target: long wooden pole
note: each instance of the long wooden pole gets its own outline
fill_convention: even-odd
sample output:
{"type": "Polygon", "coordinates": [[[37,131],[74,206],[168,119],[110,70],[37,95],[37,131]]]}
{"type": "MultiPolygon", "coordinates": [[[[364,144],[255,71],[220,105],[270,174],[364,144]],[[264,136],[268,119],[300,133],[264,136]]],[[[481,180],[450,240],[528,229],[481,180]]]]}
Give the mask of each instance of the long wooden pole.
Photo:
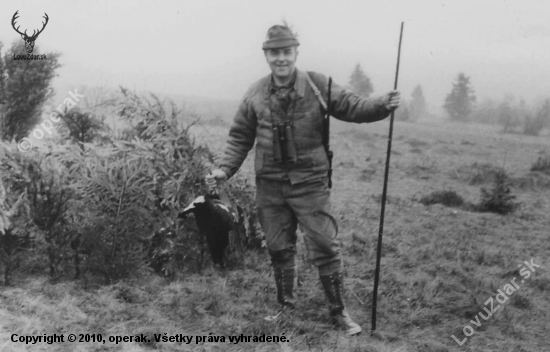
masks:
{"type": "MultiPolygon", "coordinates": [[[[390,159],[393,131],[394,113],[395,109],[391,114],[386,161],[385,170],[383,190],[382,196],[378,243],[377,248],[377,256],[375,274],[375,278],[373,294],[372,315],[372,331],[376,331],[376,317],[377,305],[378,289],[380,274],[380,266],[382,246],[383,231],[386,200],[390,159]]],[[[397,90],[398,77],[399,71],[401,49],[401,45],[403,33],[404,22],[402,22],[401,26],[399,42],[397,63],[394,86],[394,90],[397,90]]]]}

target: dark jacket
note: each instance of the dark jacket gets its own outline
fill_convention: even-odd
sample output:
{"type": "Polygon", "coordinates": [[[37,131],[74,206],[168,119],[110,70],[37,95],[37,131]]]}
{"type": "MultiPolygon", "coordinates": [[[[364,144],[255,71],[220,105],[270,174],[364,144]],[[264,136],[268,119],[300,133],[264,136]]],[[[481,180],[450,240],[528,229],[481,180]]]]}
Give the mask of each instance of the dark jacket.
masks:
{"type": "MultiPolygon", "coordinates": [[[[289,180],[293,184],[325,176],[328,170],[328,160],[322,142],[323,122],[324,114],[323,109],[307,80],[305,72],[298,70],[292,100],[288,109],[288,113],[284,113],[271,91],[271,75],[266,76],[253,84],[246,93],[240,105],[231,127],[224,155],[219,167],[231,177],[236,173],[256,140],[255,171],[258,177],[273,180],[289,180]],[[295,145],[297,152],[297,161],[293,163],[282,163],[273,161],[272,123],[275,120],[292,120],[295,145]]],[[[386,109],[381,98],[362,98],[333,83],[331,90],[332,109],[331,115],[340,120],[349,122],[360,123],[379,121],[388,116],[390,111],[386,109]]],[[[328,81],[327,77],[319,73],[309,72],[310,77],[321,92],[326,102],[328,81]]]]}

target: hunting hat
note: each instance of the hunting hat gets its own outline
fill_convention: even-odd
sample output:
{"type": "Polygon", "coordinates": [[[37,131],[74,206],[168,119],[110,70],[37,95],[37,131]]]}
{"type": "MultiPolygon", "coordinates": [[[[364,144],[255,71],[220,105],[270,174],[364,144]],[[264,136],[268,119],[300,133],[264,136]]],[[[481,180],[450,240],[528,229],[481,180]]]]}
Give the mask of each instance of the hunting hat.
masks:
{"type": "Polygon", "coordinates": [[[296,46],[300,45],[296,37],[292,31],[286,26],[278,25],[274,25],[268,29],[267,35],[262,47],[263,50],[288,47],[297,45],[296,46]]]}

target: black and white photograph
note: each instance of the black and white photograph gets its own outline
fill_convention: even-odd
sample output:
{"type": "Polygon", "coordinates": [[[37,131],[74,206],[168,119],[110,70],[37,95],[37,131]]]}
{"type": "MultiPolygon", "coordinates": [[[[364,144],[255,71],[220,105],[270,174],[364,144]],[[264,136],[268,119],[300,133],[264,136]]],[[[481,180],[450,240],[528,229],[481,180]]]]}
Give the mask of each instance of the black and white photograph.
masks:
{"type": "Polygon", "coordinates": [[[0,3],[0,352],[168,351],[220,351],[483,352],[550,352],[550,2],[543,0],[341,0],[158,0],[21,0],[0,3]]]}

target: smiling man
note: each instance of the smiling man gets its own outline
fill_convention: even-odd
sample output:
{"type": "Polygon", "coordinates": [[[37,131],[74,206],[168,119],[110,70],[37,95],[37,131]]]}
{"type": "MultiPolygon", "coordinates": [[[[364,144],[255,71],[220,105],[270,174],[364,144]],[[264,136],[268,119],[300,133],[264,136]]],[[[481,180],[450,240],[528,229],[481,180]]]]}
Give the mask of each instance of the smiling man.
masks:
{"type": "MultiPolygon", "coordinates": [[[[301,71],[295,68],[299,43],[297,38],[287,26],[275,25],[269,29],[262,49],[272,73],[253,84],[244,96],[230,129],[228,142],[219,168],[206,177],[207,185],[212,186],[225,181],[236,173],[256,141],[255,165],[257,193],[256,198],[258,216],[266,237],[267,245],[273,266],[278,300],[282,307],[283,316],[294,311],[296,302],[294,291],[295,276],[296,232],[298,223],[303,232],[309,258],[318,268],[321,283],[329,301],[330,315],[335,323],[351,335],[361,332],[361,327],[352,320],[344,305],[342,260],[337,238],[338,226],[331,212],[327,173],[330,165],[323,144],[323,126],[324,110],[314,91],[320,90],[322,99],[327,100],[328,78],[320,73],[301,71]]],[[[375,122],[385,118],[399,106],[400,92],[392,91],[381,97],[373,99],[362,98],[333,83],[331,90],[331,115],[340,120],[357,123],[375,122]]]]}
{"type": "Polygon", "coordinates": [[[271,69],[274,81],[275,81],[276,85],[280,87],[286,85],[296,75],[295,64],[297,57],[297,46],[292,46],[290,47],[265,49],[265,55],[266,59],[271,69]]]}

